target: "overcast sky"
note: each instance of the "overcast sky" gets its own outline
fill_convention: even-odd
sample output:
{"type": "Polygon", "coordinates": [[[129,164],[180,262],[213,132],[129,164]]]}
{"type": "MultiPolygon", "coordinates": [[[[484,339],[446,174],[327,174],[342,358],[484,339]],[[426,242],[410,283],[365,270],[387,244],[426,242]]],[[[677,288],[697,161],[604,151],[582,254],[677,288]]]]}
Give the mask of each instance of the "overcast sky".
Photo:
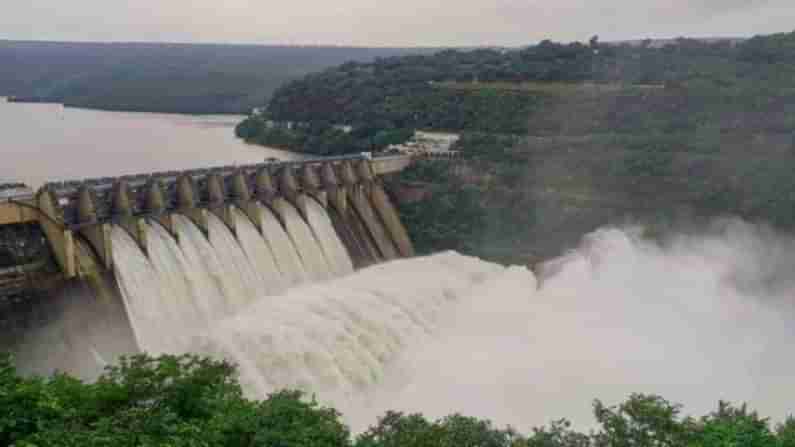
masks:
{"type": "Polygon", "coordinates": [[[275,44],[326,44],[372,46],[427,46],[524,45],[548,38],[559,41],[584,40],[597,33],[604,40],[686,36],[747,36],[795,29],[795,0],[430,0],[190,0],[0,0],[0,38],[44,40],[223,42],[275,44]]]}

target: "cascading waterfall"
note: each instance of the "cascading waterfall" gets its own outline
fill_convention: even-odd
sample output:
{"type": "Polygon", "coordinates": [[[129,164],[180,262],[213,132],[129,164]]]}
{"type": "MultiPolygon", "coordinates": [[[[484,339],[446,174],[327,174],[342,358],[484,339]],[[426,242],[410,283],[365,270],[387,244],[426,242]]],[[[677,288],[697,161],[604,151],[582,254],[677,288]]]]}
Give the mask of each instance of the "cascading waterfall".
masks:
{"type": "Polygon", "coordinates": [[[145,227],[146,231],[147,251],[150,260],[161,281],[167,288],[169,299],[177,309],[183,326],[194,330],[208,327],[211,316],[211,310],[205,306],[205,299],[201,296],[196,294],[190,285],[188,272],[189,268],[183,253],[173,238],[158,224],[146,223],[145,227]]]}
{"type": "Polygon", "coordinates": [[[262,226],[262,234],[265,240],[271,248],[277,266],[284,280],[288,282],[288,285],[297,285],[309,281],[309,276],[299,255],[296,248],[277,218],[269,208],[262,204],[257,204],[258,209],[262,226]]]}
{"type": "Polygon", "coordinates": [[[237,289],[227,297],[235,300],[238,310],[260,296],[267,295],[267,286],[261,276],[257,273],[235,237],[224,222],[214,214],[207,212],[207,218],[209,239],[221,263],[225,280],[237,289]]]}
{"type": "Polygon", "coordinates": [[[276,265],[276,261],[272,252],[265,240],[248,217],[241,211],[237,208],[233,208],[231,212],[234,220],[238,238],[241,246],[255,268],[255,271],[262,277],[260,282],[265,288],[259,291],[258,296],[275,294],[283,292],[286,288],[280,271],[276,265]]]}
{"type": "Polygon", "coordinates": [[[118,284],[138,343],[142,350],[156,354],[182,351],[184,340],[178,339],[187,332],[181,317],[181,310],[169,289],[163,283],[160,276],[133,238],[121,227],[113,226],[111,233],[111,240],[114,248],[113,253],[114,268],[118,284]]]}
{"type": "MultiPolygon", "coordinates": [[[[116,282],[124,298],[114,306],[107,293],[86,294],[87,282],[111,276],[80,262],[83,278],[74,280],[62,296],[45,303],[49,321],[32,321],[37,326],[19,343],[25,361],[85,371],[115,360],[116,354],[132,352],[132,343],[151,353],[197,352],[226,358],[238,364],[246,392],[257,398],[284,387],[305,389],[341,411],[357,432],[388,410],[420,412],[434,418],[458,412],[526,429],[565,416],[584,426],[591,422],[589,401],[597,397],[612,405],[633,393],[661,394],[699,413],[709,412],[720,398],[744,402],[769,414],[791,414],[794,406],[788,390],[795,367],[790,351],[793,339],[795,239],[736,222],[714,234],[677,236],[660,243],[643,239],[637,231],[610,229],[591,234],[575,252],[538,268],[540,281],[527,268],[508,268],[452,253],[381,264],[319,284],[294,287],[282,295],[240,299],[245,290],[269,289],[276,273],[290,286],[307,279],[301,258],[334,262],[341,253],[332,241],[321,241],[329,235],[321,206],[307,205],[308,225],[288,202],[279,206],[290,236],[269,209],[261,205],[262,237],[243,213],[235,212],[238,240],[220,220],[210,215],[210,239],[186,216],[172,215],[178,244],[160,224],[147,224],[147,255],[121,226],[111,227],[116,282]],[[251,272],[227,274],[238,267],[251,272]]],[[[308,267],[313,277],[333,275],[316,264],[308,267]]],[[[48,372],[33,366],[25,371],[48,372]]]]}
{"type": "Polygon", "coordinates": [[[196,290],[196,295],[202,297],[210,316],[208,321],[232,314],[235,308],[233,300],[227,297],[228,293],[233,293],[234,289],[229,286],[222,272],[219,259],[215,251],[207,239],[191,220],[184,216],[176,214],[172,216],[172,221],[177,234],[179,247],[182,251],[187,264],[187,280],[196,290]]]}
{"type": "Polygon", "coordinates": [[[192,351],[230,359],[240,365],[242,381],[249,392],[259,396],[283,388],[296,388],[343,397],[352,395],[378,382],[385,374],[386,365],[411,343],[433,333],[446,308],[490,275],[502,271],[502,267],[452,253],[411,260],[401,260],[360,271],[355,275],[319,285],[306,286],[289,292],[278,299],[258,301],[242,313],[223,321],[206,334],[193,340],[192,351]]]}
{"type": "Polygon", "coordinates": [[[324,255],[322,250],[311,230],[294,206],[282,198],[274,200],[274,206],[281,216],[284,221],[287,233],[295,246],[301,259],[311,278],[316,281],[330,279],[333,275],[330,266],[324,255]]]}
{"type": "Polygon", "coordinates": [[[145,223],[148,258],[125,228],[114,226],[111,233],[117,280],[140,348],[151,353],[184,352],[190,339],[207,330],[216,322],[225,318],[248,314],[250,303],[284,291],[288,284],[283,280],[282,269],[295,281],[304,280],[305,273],[299,255],[320,257],[312,264],[317,277],[328,278],[351,273],[353,269],[350,257],[331,226],[330,220],[321,206],[315,202],[310,212],[312,226],[307,225],[294,208],[285,202],[282,207],[290,225],[297,228],[292,230],[304,251],[298,252],[279,222],[265,207],[261,207],[264,233],[260,233],[249,218],[237,208],[230,209],[237,233],[237,238],[220,218],[210,212],[206,214],[208,233],[206,237],[192,220],[183,215],[173,215],[172,219],[179,243],[158,223],[145,223]],[[322,247],[329,253],[329,257],[339,263],[332,274],[324,257],[322,247]]]}
{"type": "Polygon", "coordinates": [[[307,218],[309,225],[320,244],[320,246],[335,276],[339,276],[352,273],[354,268],[350,255],[340,239],[326,210],[312,198],[306,198],[307,210],[307,218]]]}

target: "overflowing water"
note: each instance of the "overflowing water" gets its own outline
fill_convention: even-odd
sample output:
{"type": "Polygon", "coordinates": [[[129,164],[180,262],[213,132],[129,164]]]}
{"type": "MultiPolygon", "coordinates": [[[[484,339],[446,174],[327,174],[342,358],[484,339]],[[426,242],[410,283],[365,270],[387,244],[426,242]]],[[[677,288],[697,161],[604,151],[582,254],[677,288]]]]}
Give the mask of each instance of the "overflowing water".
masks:
{"type": "Polygon", "coordinates": [[[180,326],[187,330],[197,330],[208,326],[214,319],[212,308],[205,297],[201,295],[200,289],[191,286],[190,267],[182,251],[175,240],[161,225],[154,223],[149,223],[145,225],[148,256],[159,277],[160,282],[165,285],[168,303],[175,308],[174,313],[180,320],[180,326]]]}
{"type": "Polygon", "coordinates": [[[209,240],[220,262],[221,274],[227,287],[227,300],[232,303],[237,312],[242,309],[249,303],[259,296],[266,295],[266,286],[261,276],[256,271],[228,226],[212,213],[207,213],[207,217],[209,240]]]}
{"type": "Polygon", "coordinates": [[[272,251],[276,265],[280,272],[282,279],[286,281],[289,285],[297,285],[309,281],[309,276],[294,245],[277,218],[269,208],[261,204],[257,204],[259,211],[262,224],[262,235],[272,251]]]}
{"type": "Polygon", "coordinates": [[[120,226],[113,226],[111,233],[117,281],[140,348],[154,354],[188,352],[190,340],[209,330],[212,325],[226,317],[247,314],[253,302],[273,301],[272,297],[285,290],[289,283],[283,277],[291,279],[293,283],[303,281],[306,275],[300,257],[320,256],[321,260],[315,262],[317,276],[326,279],[352,273],[353,269],[350,257],[331,226],[330,220],[321,206],[310,208],[310,227],[291,205],[280,204],[289,226],[287,231],[295,235],[291,240],[277,219],[264,207],[259,210],[263,215],[263,234],[243,212],[234,207],[229,211],[237,237],[216,214],[206,213],[207,235],[189,218],[181,215],[171,216],[177,239],[158,223],[145,224],[146,254],[128,232],[120,226]],[[325,250],[340,265],[331,270],[322,254],[325,250]],[[301,244],[293,245],[293,238],[301,244]]]}
{"type": "MultiPolygon", "coordinates": [[[[238,210],[233,210],[235,234],[219,219],[209,216],[209,236],[185,216],[173,216],[175,237],[157,223],[147,225],[146,251],[120,226],[111,230],[116,276],[139,347],[150,352],[197,352],[225,358],[239,364],[241,381],[248,395],[257,399],[281,388],[299,388],[340,409],[355,432],[363,429],[387,410],[422,412],[433,418],[459,412],[526,430],[559,418],[571,418],[580,428],[592,425],[591,402],[598,398],[612,405],[635,393],[652,393],[685,405],[686,411],[701,415],[713,409],[720,399],[744,403],[778,420],[795,411],[789,391],[795,367],[789,352],[795,337],[795,255],[795,240],[767,228],[733,220],[717,222],[710,228],[653,240],[643,238],[640,229],[605,229],[586,236],[578,249],[538,267],[536,274],[522,267],[505,267],[450,252],[423,258],[398,260],[349,273],[350,258],[322,273],[334,279],[295,286],[306,279],[302,262],[312,254],[320,256],[327,267],[345,254],[321,206],[308,205],[306,222],[293,207],[280,208],[286,227],[264,206],[260,208],[261,228],[238,210]]],[[[80,352],[81,361],[103,364],[111,358],[98,329],[89,334],[74,327],[75,339],[90,339],[90,349],[80,352]]],[[[31,346],[65,329],[52,325],[29,337],[29,358],[42,355],[31,346]]],[[[308,268],[314,278],[323,264],[308,268]]]]}
{"type": "Polygon", "coordinates": [[[327,260],[332,273],[337,276],[353,273],[354,267],[350,257],[340,238],[334,228],[331,220],[325,209],[313,199],[309,198],[306,200],[307,208],[307,221],[327,260]]]}
{"type": "Polygon", "coordinates": [[[181,250],[187,263],[186,280],[196,290],[195,295],[203,301],[202,307],[208,309],[209,315],[208,322],[233,313],[234,308],[227,296],[228,291],[217,254],[207,239],[202,233],[187,217],[178,214],[171,217],[181,250]]]}
{"type": "Polygon", "coordinates": [[[231,212],[234,220],[238,239],[242,248],[248,257],[255,271],[260,277],[259,283],[261,287],[257,292],[257,296],[272,295],[283,292],[286,288],[285,282],[282,278],[281,272],[276,265],[276,261],[273,253],[271,249],[264,239],[262,235],[247,216],[237,208],[233,208],[231,212]]]}
{"type": "Polygon", "coordinates": [[[378,384],[386,374],[389,362],[415,341],[421,341],[434,334],[441,316],[474,284],[502,268],[452,253],[429,258],[398,261],[388,265],[380,265],[333,282],[294,289],[278,299],[258,301],[245,312],[222,322],[195,344],[192,350],[232,359],[241,365],[243,381],[251,392],[260,395],[286,387],[350,397],[378,384]]]}
{"type": "Polygon", "coordinates": [[[166,282],[160,280],[167,275],[159,274],[133,238],[122,227],[114,226],[111,232],[115,272],[134,333],[141,349],[154,354],[173,352],[180,352],[184,345],[181,339],[188,332],[182,324],[178,306],[166,282]]]}
{"type": "Polygon", "coordinates": [[[274,205],[283,220],[286,231],[311,279],[317,281],[328,279],[332,276],[332,269],[311,229],[307,224],[293,205],[283,199],[279,198],[274,201],[274,205]]]}
{"type": "Polygon", "coordinates": [[[661,242],[646,241],[633,229],[607,229],[587,236],[580,248],[540,269],[538,286],[535,275],[523,268],[510,268],[493,275],[450,305],[427,342],[403,350],[376,386],[352,400],[337,401],[357,431],[374,422],[375,416],[391,409],[422,412],[435,418],[456,412],[486,418],[524,430],[562,418],[572,419],[581,429],[592,425],[591,401],[597,398],[614,405],[634,393],[656,394],[685,405],[686,411],[701,415],[715,409],[720,399],[747,403],[764,414],[780,421],[795,410],[789,391],[795,367],[789,348],[795,339],[795,280],[795,241],[764,228],[735,221],[724,221],[705,232],[670,237],[661,242]]]}
{"type": "MultiPolygon", "coordinates": [[[[693,413],[707,413],[721,399],[745,401],[765,414],[783,417],[795,410],[787,392],[795,363],[787,353],[795,336],[792,269],[795,264],[795,243],[786,237],[740,222],[725,222],[705,234],[672,237],[660,243],[642,239],[635,230],[603,230],[587,236],[579,249],[540,268],[538,276],[524,268],[508,268],[452,253],[381,264],[332,281],[293,288],[282,296],[256,299],[242,312],[234,313],[191,337],[189,350],[229,359],[239,364],[242,384],[253,398],[284,387],[304,389],[341,410],[354,430],[362,430],[386,410],[417,411],[436,418],[455,412],[491,419],[523,430],[566,416],[585,428],[592,423],[590,404],[595,397],[614,404],[634,392],[655,393],[682,404],[693,413]]],[[[138,285],[155,273],[143,262],[141,278],[129,286],[157,295],[159,287],[138,285]]],[[[144,312],[131,312],[137,321],[144,312]]]]}

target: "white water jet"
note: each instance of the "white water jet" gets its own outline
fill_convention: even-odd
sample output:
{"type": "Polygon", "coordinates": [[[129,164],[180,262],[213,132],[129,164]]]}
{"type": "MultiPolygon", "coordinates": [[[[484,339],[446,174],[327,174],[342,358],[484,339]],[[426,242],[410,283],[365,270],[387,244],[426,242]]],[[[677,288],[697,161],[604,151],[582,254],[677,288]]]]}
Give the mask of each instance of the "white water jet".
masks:
{"type": "Polygon", "coordinates": [[[204,297],[195,295],[195,290],[190,286],[187,262],[182,251],[168,232],[158,224],[145,223],[148,257],[159,276],[161,283],[166,286],[169,300],[172,300],[177,310],[177,316],[180,320],[180,326],[193,331],[200,330],[208,327],[211,320],[211,309],[205,308],[204,297]]]}
{"type": "Polygon", "coordinates": [[[282,292],[286,289],[286,285],[276,264],[274,256],[270,248],[267,243],[251,221],[242,211],[237,208],[233,208],[232,213],[239,242],[254,268],[261,278],[260,282],[265,288],[258,293],[259,296],[278,294],[282,292]]]}
{"type": "Polygon", "coordinates": [[[174,352],[181,352],[184,340],[179,339],[186,331],[179,315],[180,311],[176,301],[161,280],[157,272],[133,238],[121,227],[113,226],[111,233],[114,267],[117,280],[139,346],[142,350],[155,354],[174,352]]]}
{"type": "Polygon", "coordinates": [[[333,226],[333,224],[325,209],[311,197],[306,197],[307,211],[307,217],[309,225],[313,232],[335,276],[341,276],[349,274],[355,270],[350,256],[333,226]]]}
{"type": "MultiPolygon", "coordinates": [[[[787,393],[795,364],[787,352],[795,337],[792,272],[795,268],[795,241],[744,223],[728,222],[705,234],[672,237],[661,244],[642,239],[634,230],[607,229],[587,236],[579,249],[540,268],[540,288],[533,273],[523,268],[507,268],[451,253],[387,263],[319,284],[297,287],[280,296],[260,296],[224,309],[208,331],[193,334],[189,351],[224,357],[239,364],[242,382],[249,396],[260,398],[283,387],[305,389],[341,410],[355,432],[363,429],[387,410],[418,411],[434,418],[457,412],[512,425],[523,431],[565,416],[584,428],[592,424],[591,403],[595,397],[614,404],[637,392],[657,394],[684,405],[689,412],[703,414],[714,408],[718,400],[746,401],[764,414],[782,417],[795,411],[787,393]]],[[[126,305],[142,346],[155,353],[180,351],[180,300],[167,301],[175,286],[165,287],[180,270],[159,272],[161,261],[148,262],[130,236],[119,228],[113,228],[114,260],[126,305]]],[[[216,237],[215,246],[191,240],[191,236],[204,237],[189,220],[175,215],[187,266],[201,265],[210,275],[217,275],[228,300],[236,289],[222,284],[238,280],[237,289],[246,289],[244,274],[223,276],[246,256],[235,241],[216,237]],[[220,250],[236,246],[240,254],[219,262],[220,250]]],[[[312,233],[292,206],[287,208],[287,223],[305,229],[291,232],[302,256],[323,254],[314,237],[322,238],[323,230],[312,233]]],[[[266,230],[268,247],[277,232],[266,230]]],[[[288,258],[274,252],[277,265],[288,258]]]]}
{"type": "Polygon", "coordinates": [[[220,261],[215,250],[201,231],[190,219],[176,213],[172,218],[173,225],[178,236],[178,243],[189,265],[187,270],[191,276],[189,280],[206,298],[206,302],[216,320],[232,314],[237,307],[236,300],[229,297],[236,293],[237,288],[224,276],[220,261]]]}
{"type": "Polygon", "coordinates": [[[537,290],[533,273],[515,267],[489,279],[452,306],[431,340],[407,350],[389,366],[387,376],[359,399],[339,404],[356,431],[374,422],[375,416],[391,409],[439,417],[456,412],[486,418],[524,430],[566,417],[585,429],[593,423],[591,402],[598,398],[611,405],[621,402],[632,393],[657,394],[684,405],[688,414],[704,414],[715,409],[720,399],[743,403],[779,420],[795,410],[788,391],[795,368],[795,360],[788,354],[795,335],[792,276],[793,249],[785,263],[773,256],[782,247],[795,248],[790,237],[765,238],[757,227],[735,222],[723,230],[695,236],[677,236],[662,244],[640,239],[633,230],[603,230],[588,236],[578,250],[555,262],[556,266],[543,275],[543,286],[537,290]],[[781,272],[778,288],[770,283],[771,271],[781,272]]]}
{"type": "Polygon", "coordinates": [[[227,296],[234,305],[236,310],[240,310],[258,297],[266,295],[267,286],[265,285],[261,275],[257,274],[251,263],[235,237],[225,223],[213,213],[207,213],[208,233],[210,242],[214,249],[220,262],[225,283],[229,285],[229,292],[227,296]]]}
{"type": "Polygon", "coordinates": [[[387,365],[404,349],[432,335],[445,311],[475,284],[503,268],[452,253],[429,258],[397,261],[361,271],[355,275],[319,285],[298,288],[277,299],[259,301],[244,312],[222,322],[193,346],[192,350],[231,359],[241,365],[241,379],[252,394],[261,395],[286,387],[326,393],[336,396],[352,396],[378,384],[386,372],[387,365]]]}
{"type": "Polygon", "coordinates": [[[303,264],[312,279],[318,281],[330,279],[333,275],[327,259],[325,257],[321,248],[310,228],[293,205],[283,199],[275,199],[274,206],[284,221],[286,231],[294,245],[303,264]]]}
{"type": "Polygon", "coordinates": [[[278,267],[283,279],[287,281],[289,285],[298,285],[309,281],[309,276],[302,262],[295,246],[285,231],[280,222],[270,209],[260,203],[258,207],[260,214],[262,225],[262,234],[271,249],[278,267]]]}

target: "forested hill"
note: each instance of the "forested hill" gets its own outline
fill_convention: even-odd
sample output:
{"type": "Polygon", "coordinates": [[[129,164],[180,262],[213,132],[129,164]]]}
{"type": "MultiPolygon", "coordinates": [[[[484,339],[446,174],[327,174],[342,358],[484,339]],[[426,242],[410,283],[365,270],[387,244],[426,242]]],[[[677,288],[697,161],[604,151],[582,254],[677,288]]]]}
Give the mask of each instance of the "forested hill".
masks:
{"type": "Polygon", "coordinates": [[[197,113],[245,113],[265,103],[276,88],[289,80],[348,61],[366,62],[377,58],[433,51],[425,49],[319,47],[134,43],[76,43],[0,41],[0,96],[14,96],[31,99],[65,103],[69,105],[114,110],[197,113]]]}
{"type": "Polygon", "coordinates": [[[662,45],[649,41],[621,45],[592,42],[565,44],[549,42],[517,50],[444,51],[434,55],[383,58],[369,63],[348,63],[290,82],[275,93],[266,115],[276,119],[312,123],[300,130],[268,129],[268,123],[254,116],[238,128],[239,134],[251,141],[322,154],[378,149],[393,136],[409,134],[412,129],[455,130],[463,135],[457,146],[466,159],[449,172],[440,163],[417,167],[403,176],[424,190],[421,201],[403,207],[401,213],[420,252],[450,249],[511,263],[554,256],[577,244],[580,236],[601,226],[639,220],[658,224],[730,214],[766,222],[791,230],[795,228],[795,45],[794,33],[755,37],[744,41],[675,40],[662,45]],[[326,127],[328,123],[354,125],[350,136],[326,127]]]}
{"type": "Polygon", "coordinates": [[[731,87],[742,81],[758,82],[771,80],[779,84],[793,74],[793,36],[784,34],[744,40],[706,41],[680,38],[662,46],[653,44],[651,40],[634,44],[600,44],[596,37],[587,43],[560,44],[548,41],[521,49],[482,49],[471,51],[446,50],[436,54],[381,58],[373,62],[344,64],[288,83],[276,92],[270,104],[270,112],[273,119],[288,121],[331,121],[348,124],[370,124],[399,127],[423,127],[466,130],[524,131],[527,124],[509,116],[513,113],[525,113],[529,107],[521,89],[487,89],[496,83],[549,82],[581,83],[586,81],[630,85],[664,84],[695,87],[702,90],[731,87]],[[483,103],[496,96],[504,104],[498,109],[491,109],[483,103]],[[452,93],[447,87],[464,84],[480,87],[452,93]]]}

